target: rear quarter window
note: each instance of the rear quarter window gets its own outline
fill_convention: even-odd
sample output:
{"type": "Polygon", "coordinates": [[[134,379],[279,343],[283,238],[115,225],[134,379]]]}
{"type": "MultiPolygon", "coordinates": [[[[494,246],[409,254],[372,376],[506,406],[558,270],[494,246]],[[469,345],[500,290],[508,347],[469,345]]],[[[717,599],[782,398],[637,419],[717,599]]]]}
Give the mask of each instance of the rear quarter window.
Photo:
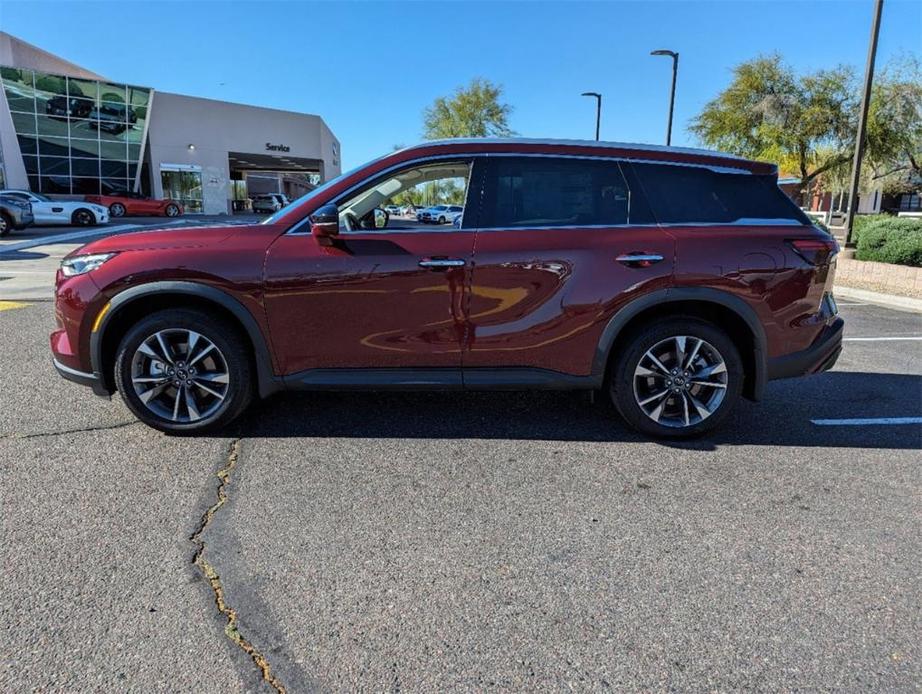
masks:
{"type": "Polygon", "coordinates": [[[776,176],[718,172],[704,167],[632,163],[631,168],[648,201],[656,220],[662,224],[769,223],[810,224],[809,220],[778,186],[776,176]]]}

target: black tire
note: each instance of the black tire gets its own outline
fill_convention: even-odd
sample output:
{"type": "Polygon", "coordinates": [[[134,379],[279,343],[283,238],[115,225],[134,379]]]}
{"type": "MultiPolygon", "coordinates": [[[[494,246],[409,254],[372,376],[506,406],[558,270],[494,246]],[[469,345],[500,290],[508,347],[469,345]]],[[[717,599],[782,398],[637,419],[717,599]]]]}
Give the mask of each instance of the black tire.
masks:
{"type": "MultiPolygon", "coordinates": [[[[253,368],[246,338],[236,326],[224,320],[195,309],[168,309],[156,312],[142,319],[128,330],[119,344],[114,367],[115,384],[126,405],[139,420],[151,427],[170,434],[200,434],[218,430],[228,425],[243,413],[250,403],[254,395],[253,368]],[[180,332],[191,329],[214,344],[226,366],[228,381],[223,398],[212,412],[195,421],[177,422],[158,414],[142,401],[132,382],[132,372],[138,349],[148,338],[163,330],[180,332]]],[[[176,393],[178,389],[168,386],[164,397],[171,397],[170,392],[176,393]]],[[[186,417],[191,419],[191,412],[186,408],[186,417]]]]}
{"type": "MultiPolygon", "coordinates": [[[[661,438],[688,438],[702,435],[718,426],[731,412],[741,394],[744,378],[744,368],[738,349],[727,333],[711,323],[695,318],[670,317],[657,320],[631,333],[614,356],[610,366],[608,390],[615,407],[629,426],[646,435],[661,438]],[[645,364],[650,365],[646,352],[657,348],[668,349],[668,341],[677,337],[689,337],[704,341],[695,360],[695,364],[704,364],[709,357],[713,363],[722,358],[725,370],[706,379],[714,381],[723,380],[723,387],[694,385],[686,374],[694,374],[694,368],[671,374],[677,363],[678,347],[673,348],[672,357],[661,359],[659,363],[667,369],[667,375],[661,377],[659,368],[654,368],[651,376],[635,375],[643,359],[645,364]],[[654,412],[648,415],[639,402],[666,390],[665,398],[649,403],[654,412]],[[702,416],[694,402],[714,407],[708,416],[702,416]],[[660,413],[662,424],[652,418],[660,401],[665,403],[660,413]],[[684,405],[688,405],[690,414],[685,414],[684,405]]],[[[693,351],[691,345],[697,343],[686,340],[685,364],[693,351]]]]}
{"type": "Polygon", "coordinates": [[[175,217],[179,215],[179,207],[174,204],[168,204],[165,209],[165,215],[168,217],[175,217]]]}
{"type": "Polygon", "coordinates": [[[438,219],[438,223],[441,224],[445,224],[446,222],[446,220],[444,216],[440,216],[438,219]]]}
{"type": "Polygon", "coordinates": [[[126,213],[126,209],[124,205],[120,203],[113,203],[109,208],[110,216],[116,218],[123,217],[126,213]]]}
{"type": "Polygon", "coordinates": [[[72,224],[80,226],[94,226],[97,222],[95,215],[89,210],[84,208],[78,208],[72,215],[72,224]]]}
{"type": "Polygon", "coordinates": [[[13,229],[14,225],[13,221],[5,212],[0,212],[0,237],[3,237],[9,235],[13,229]]]}

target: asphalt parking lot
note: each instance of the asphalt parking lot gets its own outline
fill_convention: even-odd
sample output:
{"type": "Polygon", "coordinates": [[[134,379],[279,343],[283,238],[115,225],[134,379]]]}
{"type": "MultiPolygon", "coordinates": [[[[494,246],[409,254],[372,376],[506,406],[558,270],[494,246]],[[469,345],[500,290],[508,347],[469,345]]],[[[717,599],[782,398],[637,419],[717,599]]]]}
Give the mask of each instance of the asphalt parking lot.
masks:
{"type": "Polygon", "coordinates": [[[45,342],[53,320],[49,302],[0,303],[0,552],[4,565],[0,609],[0,691],[273,691],[267,677],[289,692],[358,689],[398,691],[581,689],[676,690],[842,690],[918,691],[922,670],[922,431],[918,424],[852,425],[816,420],[922,417],[922,315],[842,301],[849,341],[835,371],[806,379],[772,383],[762,404],[745,403],[717,435],[687,444],[642,441],[586,394],[321,394],[277,397],[261,404],[224,437],[173,439],[136,424],[118,399],[100,399],[54,374],[45,342]]]}

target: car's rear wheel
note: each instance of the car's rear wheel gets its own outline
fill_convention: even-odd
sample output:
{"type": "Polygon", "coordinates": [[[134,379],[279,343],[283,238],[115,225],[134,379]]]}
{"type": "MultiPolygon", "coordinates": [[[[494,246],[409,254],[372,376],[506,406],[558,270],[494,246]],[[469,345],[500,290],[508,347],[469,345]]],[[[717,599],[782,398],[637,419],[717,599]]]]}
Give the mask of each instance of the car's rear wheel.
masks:
{"type": "Polygon", "coordinates": [[[446,220],[444,216],[440,216],[438,219],[438,223],[441,224],[445,224],[446,222],[446,220]]]}
{"type": "Polygon", "coordinates": [[[168,204],[165,209],[165,213],[167,217],[175,217],[179,215],[179,207],[174,204],[168,204]]]}
{"type": "Polygon", "coordinates": [[[12,220],[5,214],[7,213],[0,212],[0,237],[7,236],[12,230],[14,226],[12,220]]]}
{"type": "Polygon", "coordinates": [[[129,409],[148,426],[170,433],[201,433],[225,427],[245,410],[253,396],[252,371],[249,354],[243,346],[245,342],[238,329],[225,321],[193,309],[170,309],[157,312],[141,320],[126,333],[118,348],[115,365],[115,379],[118,390],[129,409]]]}
{"type": "Polygon", "coordinates": [[[739,351],[729,336],[719,328],[702,320],[687,318],[665,318],[657,321],[631,334],[615,357],[609,385],[612,400],[625,421],[636,430],[655,437],[680,438],[700,435],[718,426],[732,410],[742,391],[744,371],[739,351]]]}
{"type": "Polygon", "coordinates": [[[74,211],[72,215],[72,223],[81,226],[90,226],[96,224],[96,217],[91,211],[82,208],[74,211]]]}
{"type": "Polygon", "coordinates": [[[120,203],[113,203],[109,208],[110,215],[113,217],[123,217],[126,213],[126,209],[124,205],[120,203]]]}

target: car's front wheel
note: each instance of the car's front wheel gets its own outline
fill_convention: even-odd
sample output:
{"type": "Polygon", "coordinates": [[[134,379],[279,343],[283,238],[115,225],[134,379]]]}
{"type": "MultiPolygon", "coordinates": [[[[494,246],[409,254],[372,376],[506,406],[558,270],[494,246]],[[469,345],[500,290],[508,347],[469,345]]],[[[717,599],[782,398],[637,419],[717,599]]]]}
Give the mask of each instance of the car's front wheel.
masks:
{"type": "Polygon", "coordinates": [[[626,422],[636,430],[655,437],[678,438],[700,435],[718,426],[730,412],[738,400],[743,387],[744,371],[739,351],[727,333],[711,323],[693,318],[665,318],[657,321],[631,334],[616,355],[609,384],[612,401],[626,422]]]}
{"type": "Polygon", "coordinates": [[[89,210],[80,208],[73,212],[71,220],[73,224],[81,226],[88,226],[95,225],[97,220],[94,214],[89,210]]]}
{"type": "Polygon", "coordinates": [[[0,237],[8,235],[14,227],[12,220],[4,212],[0,212],[0,237]]]}
{"type": "Polygon", "coordinates": [[[113,217],[123,217],[126,213],[126,209],[124,205],[120,203],[114,203],[109,207],[110,215],[113,217]]]}
{"type": "Polygon", "coordinates": [[[165,209],[165,213],[167,217],[175,217],[179,215],[179,207],[174,204],[168,204],[165,209]]]}
{"type": "Polygon", "coordinates": [[[225,321],[193,309],[171,309],[157,312],[141,320],[126,333],[118,348],[115,364],[115,379],[118,390],[129,409],[145,424],[168,433],[201,433],[221,428],[237,418],[248,406],[253,394],[252,373],[249,355],[244,347],[245,341],[238,329],[225,321]]]}

